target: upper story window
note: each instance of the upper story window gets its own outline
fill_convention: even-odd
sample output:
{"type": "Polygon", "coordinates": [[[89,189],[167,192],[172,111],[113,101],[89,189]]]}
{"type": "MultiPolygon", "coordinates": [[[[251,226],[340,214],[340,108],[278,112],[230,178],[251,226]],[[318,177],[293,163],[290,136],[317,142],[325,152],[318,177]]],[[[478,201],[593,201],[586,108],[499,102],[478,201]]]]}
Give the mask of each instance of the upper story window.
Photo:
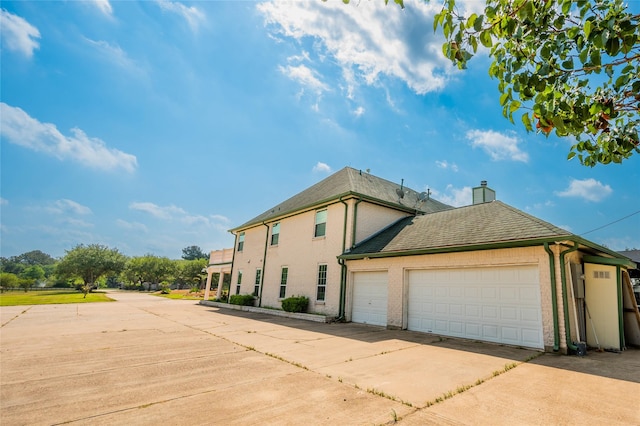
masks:
{"type": "Polygon", "coordinates": [[[277,223],[272,226],[271,235],[271,245],[278,245],[280,229],[280,223],[277,223]]]}
{"type": "Polygon", "coordinates": [[[316,211],[315,218],[315,224],[314,237],[321,237],[325,236],[326,231],[327,211],[325,208],[324,210],[320,210],[316,211]]]}
{"type": "Polygon", "coordinates": [[[244,244],[245,236],[245,232],[241,232],[238,237],[238,244],[237,251],[242,253],[244,244]]]}

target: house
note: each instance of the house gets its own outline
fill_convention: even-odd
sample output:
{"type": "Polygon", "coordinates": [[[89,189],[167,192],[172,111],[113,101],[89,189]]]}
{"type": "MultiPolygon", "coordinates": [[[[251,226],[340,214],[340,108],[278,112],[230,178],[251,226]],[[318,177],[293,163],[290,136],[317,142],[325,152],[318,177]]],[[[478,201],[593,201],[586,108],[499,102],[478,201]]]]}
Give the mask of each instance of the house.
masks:
{"type": "Polygon", "coordinates": [[[342,320],[553,351],[582,353],[588,345],[619,350],[625,347],[622,279],[634,263],[621,255],[496,200],[495,193],[484,181],[473,190],[473,205],[455,208],[432,199],[428,192],[418,192],[359,170],[347,167],[232,230],[236,238],[231,271],[231,294],[254,294],[258,306],[279,308],[282,298],[302,294],[310,299],[309,311],[342,320]]]}

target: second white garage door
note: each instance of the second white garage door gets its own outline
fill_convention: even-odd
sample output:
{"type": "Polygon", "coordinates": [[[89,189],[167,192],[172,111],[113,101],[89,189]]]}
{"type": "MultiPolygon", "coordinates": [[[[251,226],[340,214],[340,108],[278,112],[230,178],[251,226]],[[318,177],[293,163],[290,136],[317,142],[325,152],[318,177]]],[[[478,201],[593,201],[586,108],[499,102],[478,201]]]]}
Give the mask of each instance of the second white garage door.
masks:
{"type": "Polygon", "coordinates": [[[408,329],[438,334],[543,349],[544,349],[538,266],[525,266],[495,267],[442,270],[415,270],[409,272],[408,287],[408,329]]]}
{"type": "Polygon", "coordinates": [[[388,297],[387,284],[388,280],[386,271],[376,271],[374,272],[355,272],[353,276],[353,289],[352,320],[353,322],[385,326],[387,325],[387,301],[388,297]]]}

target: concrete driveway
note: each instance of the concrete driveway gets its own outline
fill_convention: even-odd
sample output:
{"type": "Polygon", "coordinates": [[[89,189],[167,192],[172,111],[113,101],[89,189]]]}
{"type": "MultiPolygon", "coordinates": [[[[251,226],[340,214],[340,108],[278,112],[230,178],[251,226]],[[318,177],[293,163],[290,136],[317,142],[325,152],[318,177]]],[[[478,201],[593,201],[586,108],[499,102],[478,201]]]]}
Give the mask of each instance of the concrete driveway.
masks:
{"type": "Polygon", "coordinates": [[[640,424],[640,350],[628,350],[621,354],[593,352],[582,358],[543,354],[533,351],[354,324],[323,324],[203,306],[191,301],[175,301],[138,293],[113,292],[116,302],[75,305],[49,305],[0,308],[0,422],[3,426],[30,424],[274,424],[281,425],[318,424],[377,425],[397,422],[404,425],[457,424],[568,424],[585,425],[640,424]]]}

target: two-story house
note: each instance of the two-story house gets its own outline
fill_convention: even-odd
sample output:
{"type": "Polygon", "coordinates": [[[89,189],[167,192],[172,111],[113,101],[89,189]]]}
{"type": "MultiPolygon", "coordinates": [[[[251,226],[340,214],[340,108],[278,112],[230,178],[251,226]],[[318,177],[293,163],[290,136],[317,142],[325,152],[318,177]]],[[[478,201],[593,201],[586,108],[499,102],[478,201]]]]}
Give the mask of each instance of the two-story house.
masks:
{"type": "Polygon", "coordinates": [[[405,217],[445,210],[452,207],[431,199],[427,193],[420,193],[362,171],[347,167],[230,231],[236,236],[233,273],[230,294],[251,293],[257,297],[259,307],[280,307],[280,302],[283,298],[295,295],[306,295],[311,301],[310,311],[337,317],[344,317],[346,266],[337,257],[365,239],[405,217]]]}
{"type": "Polygon", "coordinates": [[[236,238],[232,264],[230,294],[254,294],[259,307],[280,308],[282,299],[294,295],[307,296],[310,300],[309,311],[342,320],[554,351],[582,353],[588,345],[621,350],[628,343],[640,344],[640,312],[626,315],[628,270],[636,266],[628,258],[496,200],[495,193],[483,182],[473,190],[473,205],[455,208],[434,200],[425,192],[418,192],[359,170],[347,167],[232,230],[236,238]]]}

